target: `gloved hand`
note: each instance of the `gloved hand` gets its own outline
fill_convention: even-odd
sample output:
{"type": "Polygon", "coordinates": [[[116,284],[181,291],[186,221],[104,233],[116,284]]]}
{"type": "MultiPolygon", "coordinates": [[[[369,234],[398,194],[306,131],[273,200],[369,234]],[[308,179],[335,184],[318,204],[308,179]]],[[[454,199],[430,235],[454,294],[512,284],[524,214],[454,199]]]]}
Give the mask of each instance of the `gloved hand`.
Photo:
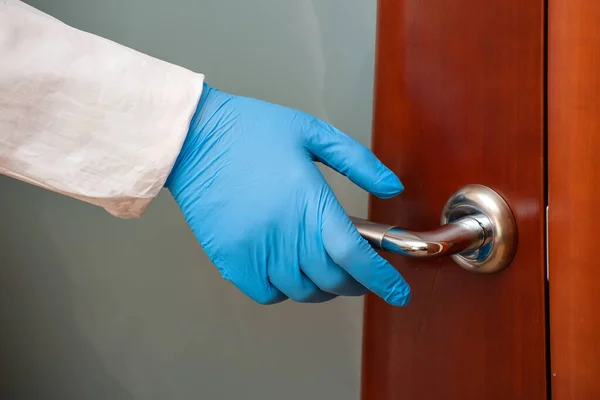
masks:
{"type": "Polygon", "coordinates": [[[187,221],[206,253],[223,276],[259,304],[273,304],[289,298],[299,302],[324,302],[339,295],[358,296],[372,291],[393,305],[406,305],[410,297],[410,289],[400,274],[362,238],[346,214],[315,164],[319,161],[343,174],[360,187],[382,198],[388,198],[403,192],[400,180],[365,147],[328,124],[302,112],[257,100],[223,93],[206,85],[183,147],[166,184],[179,205],[187,221]]]}

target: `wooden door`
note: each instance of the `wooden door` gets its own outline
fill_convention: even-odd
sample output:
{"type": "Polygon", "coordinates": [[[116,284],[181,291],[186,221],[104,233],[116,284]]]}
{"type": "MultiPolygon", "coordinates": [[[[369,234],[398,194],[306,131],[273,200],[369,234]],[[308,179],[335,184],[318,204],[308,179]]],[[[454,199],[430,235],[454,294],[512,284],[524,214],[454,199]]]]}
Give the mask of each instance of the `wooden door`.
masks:
{"type": "Polygon", "coordinates": [[[421,260],[385,255],[401,272],[412,286],[413,300],[408,308],[393,308],[371,295],[366,300],[363,358],[363,400],[393,400],[545,399],[547,394],[547,369],[545,245],[545,8],[543,0],[379,0],[373,148],[376,154],[399,175],[407,189],[402,195],[392,200],[371,199],[370,217],[374,221],[393,224],[416,230],[427,230],[437,226],[444,203],[454,191],[466,184],[484,184],[498,191],[512,207],[518,224],[519,246],[513,263],[506,271],[493,275],[477,275],[463,271],[450,258],[421,260]]]}
{"type": "Polygon", "coordinates": [[[598,241],[600,194],[600,28],[600,2],[596,0],[549,0],[548,48],[548,143],[549,235],[550,325],[552,398],[556,400],[600,399],[600,261],[596,245],[598,241]]]}

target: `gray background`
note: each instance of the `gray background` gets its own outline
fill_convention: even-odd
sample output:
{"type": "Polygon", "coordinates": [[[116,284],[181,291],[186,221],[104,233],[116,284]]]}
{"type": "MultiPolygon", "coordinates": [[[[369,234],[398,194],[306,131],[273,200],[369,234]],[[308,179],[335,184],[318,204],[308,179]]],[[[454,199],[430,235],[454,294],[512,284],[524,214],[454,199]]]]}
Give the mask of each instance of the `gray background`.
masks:
{"type": "MultiPolygon", "coordinates": [[[[101,209],[6,178],[0,177],[0,399],[45,399],[161,399],[359,399],[362,299],[340,299],[321,305],[284,304],[268,307],[257,306],[220,278],[190,232],[170,195],[163,192],[140,221],[116,220],[101,209]]],[[[144,52],[206,74],[210,84],[220,89],[298,108],[324,118],[369,146],[370,139],[376,0],[33,0],[29,3],[78,28],[96,33],[144,52]]],[[[367,195],[334,173],[326,175],[348,213],[366,216],[367,195]]]]}

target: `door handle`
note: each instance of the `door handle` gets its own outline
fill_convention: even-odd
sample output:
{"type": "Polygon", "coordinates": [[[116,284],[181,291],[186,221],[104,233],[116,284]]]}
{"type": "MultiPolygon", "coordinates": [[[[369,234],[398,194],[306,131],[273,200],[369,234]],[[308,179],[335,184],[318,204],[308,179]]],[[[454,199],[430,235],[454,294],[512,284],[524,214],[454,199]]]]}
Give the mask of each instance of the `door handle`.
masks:
{"type": "Polygon", "coordinates": [[[517,227],[512,211],[506,202],[497,192],[483,185],[467,185],[453,194],[443,208],[440,228],[426,232],[417,232],[390,225],[380,224],[356,217],[351,218],[358,231],[374,248],[405,256],[421,258],[451,256],[456,263],[468,271],[479,273],[494,273],[504,269],[512,262],[517,248],[517,227]]]}

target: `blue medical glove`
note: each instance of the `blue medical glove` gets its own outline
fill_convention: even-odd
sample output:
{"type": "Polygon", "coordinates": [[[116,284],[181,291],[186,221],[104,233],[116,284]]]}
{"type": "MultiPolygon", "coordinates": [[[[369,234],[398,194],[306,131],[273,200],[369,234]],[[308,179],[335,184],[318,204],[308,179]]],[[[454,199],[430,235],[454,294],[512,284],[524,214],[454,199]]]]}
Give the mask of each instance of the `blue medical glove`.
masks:
{"type": "Polygon", "coordinates": [[[329,300],[339,295],[358,296],[372,291],[393,305],[406,305],[410,297],[410,289],[401,275],[362,238],[346,214],[315,164],[320,162],[343,174],[360,187],[382,198],[388,198],[401,193],[403,187],[399,179],[365,147],[328,124],[302,112],[257,100],[228,94],[205,85],[198,108],[192,120],[187,138],[166,184],[176,200],[192,230],[207,254],[223,276],[256,302],[263,304],[273,304],[289,298],[299,302],[320,302],[329,300]]]}

